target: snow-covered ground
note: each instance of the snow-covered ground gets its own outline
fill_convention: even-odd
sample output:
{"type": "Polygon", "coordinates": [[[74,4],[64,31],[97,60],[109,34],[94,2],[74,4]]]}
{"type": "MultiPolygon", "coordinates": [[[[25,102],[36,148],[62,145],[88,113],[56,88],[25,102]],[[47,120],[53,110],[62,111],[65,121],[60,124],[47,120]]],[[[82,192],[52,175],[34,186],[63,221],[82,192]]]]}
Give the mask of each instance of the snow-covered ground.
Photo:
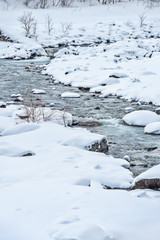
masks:
{"type": "MultiPolygon", "coordinates": [[[[57,120],[49,118],[47,122],[31,123],[23,123],[23,113],[20,121],[16,116],[23,112],[16,106],[9,106],[5,107],[5,103],[0,103],[5,108],[0,108],[0,239],[5,240],[100,240],[159,240],[160,232],[160,193],[152,190],[137,190],[127,191],[137,179],[159,177],[159,165],[134,180],[127,161],[123,159],[117,159],[104,154],[87,151],[90,145],[104,138],[104,136],[93,134],[83,129],[64,127],[64,114],[59,112],[57,120]]],[[[56,56],[45,69],[43,73],[52,75],[56,82],[60,82],[78,87],[87,87],[93,92],[101,92],[101,98],[113,93],[130,100],[150,102],[160,105],[160,73],[159,69],[160,55],[160,43],[159,8],[147,9],[141,2],[118,3],[114,5],[106,5],[86,6],[80,5],[69,8],[37,9],[27,9],[16,1],[16,8],[12,6],[7,7],[0,1],[0,29],[4,35],[11,38],[14,42],[0,42],[0,58],[27,59],[36,56],[46,56],[43,46],[76,45],[90,44],[90,47],[71,46],[64,48],[57,52],[56,56]],[[37,37],[27,38],[17,19],[27,11],[32,11],[32,15],[37,19],[37,37]],[[46,21],[46,15],[52,17],[54,25],[51,35],[47,34],[46,21]],[[146,16],[142,27],[140,25],[140,16],[146,16]]],[[[155,127],[159,129],[159,118],[156,114],[156,125],[147,125],[150,133],[155,127]]],[[[33,89],[35,94],[44,93],[38,89],[33,89]]],[[[129,120],[137,122],[137,114],[129,120]]],[[[69,119],[68,126],[72,121],[71,116],[67,115],[69,119]]],[[[73,97],[70,92],[66,96],[73,97]]],[[[142,115],[143,121],[147,119],[142,115]]]]}
{"type": "Polygon", "coordinates": [[[93,6],[89,6],[81,4],[69,8],[37,9],[28,9],[21,5],[13,11],[12,5],[6,10],[2,7],[0,14],[0,29],[4,35],[10,37],[15,43],[5,42],[0,42],[0,58],[15,58],[15,59],[46,55],[43,47],[53,46],[57,47],[61,45],[77,45],[69,48],[64,48],[57,53],[56,56],[47,67],[45,73],[53,75],[55,80],[66,84],[70,84],[77,87],[90,87],[92,92],[101,92],[101,96],[105,97],[111,94],[116,94],[130,100],[132,99],[138,101],[151,102],[160,106],[160,96],[159,92],[160,84],[159,80],[160,76],[159,66],[160,58],[160,28],[159,23],[160,19],[159,12],[159,8],[146,8],[146,5],[141,2],[124,2],[113,5],[102,6],[101,4],[93,6]],[[31,38],[25,37],[25,32],[18,19],[22,16],[30,12],[37,22],[37,29],[36,36],[31,38]],[[51,27],[52,31],[48,35],[47,21],[48,17],[51,21],[51,27]],[[83,46],[90,43],[90,48],[84,47],[75,47],[79,45],[83,46]],[[109,77],[118,74],[119,78],[109,77]]]}
{"type": "MultiPolygon", "coordinates": [[[[12,105],[5,108],[0,109],[1,132],[0,145],[0,213],[0,235],[1,239],[14,240],[50,239],[59,240],[65,239],[90,240],[104,240],[115,239],[119,240],[136,239],[153,239],[158,240],[160,232],[159,210],[160,198],[160,194],[150,190],[138,190],[129,192],[124,190],[106,190],[105,186],[113,188],[130,188],[133,182],[133,178],[132,173],[128,170],[129,164],[126,160],[118,159],[99,153],[87,151],[86,147],[95,142],[101,140],[103,136],[92,134],[85,130],[67,127],[67,128],[52,121],[37,123],[24,123],[18,120],[16,115],[19,114],[20,108],[12,105]]],[[[154,175],[154,168],[152,171],[152,178],[154,175]]],[[[157,167],[155,173],[157,178],[157,167]]]]}

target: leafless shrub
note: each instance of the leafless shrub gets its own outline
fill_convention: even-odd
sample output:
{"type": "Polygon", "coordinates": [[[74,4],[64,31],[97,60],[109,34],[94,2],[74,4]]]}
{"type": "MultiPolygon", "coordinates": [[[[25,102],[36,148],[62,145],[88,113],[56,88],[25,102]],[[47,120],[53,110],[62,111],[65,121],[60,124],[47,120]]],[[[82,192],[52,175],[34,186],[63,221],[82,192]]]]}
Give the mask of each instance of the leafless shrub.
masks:
{"type": "Polygon", "coordinates": [[[49,121],[53,115],[53,114],[52,110],[46,110],[46,109],[40,98],[36,98],[32,95],[30,95],[29,98],[25,99],[23,102],[23,106],[22,110],[24,111],[23,114],[17,116],[22,120],[23,120],[27,122],[36,122],[45,121],[49,121]]]}
{"type": "Polygon", "coordinates": [[[18,19],[19,23],[20,21],[21,26],[25,31],[25,36],[28,37],[32,37],[32,36],[36,38],[37,41],[37,19],[36,21],[35,17],[32,16],[32,12],[24,12],[24,14],[20,17],[18,19]]]}
{"type": "Polygon", "coordinates": [[[32,2],[32,0],[25,0],[24,3],[24,5],[28,7],[30,2],[32,2]]]}
{"type": "Polygon", "coordinates": [[[147,5],[145,6],[149,8],[158,7],[160,6],[160,0],[145,0],[145,3],[143,4],[147,5]]]}
{"type": "Polygon", "coordinates": [[[5,4],[4,10],[8,10],[11,5],[7,0],[2,0],[5,4]]]}
{"type": "Polygon", "coordinates": [[[63,7],[67,7],[71,5],[71,2],[72,4],[74,0],[59,0],[58,6],[59,5],[63,7]]]}
{"type": "Polygon", "coordinates": [[[127,21],[125,23],[126,26],[131,27],[132,27],[132,23],[128,18],[127,21]]]}
{"type": "Polygon", "coordinates": [[[66,118],[66,112],[68,108],[69,107],[65,107],[63,113],[63,115],[62,115],[64,127],[67,127],[66,118]]]}
{"type": "Polygon", "coordinates": [[[38,0],[35,4],[35,8],[40,8],[44,9],[49,7],[50,3],[50,1],[48,0],[38,0]]]}
{"type": "Polygon", "coordinates": [[[139,16],[140,27],[143,27],[144,23],[145,23],[146,17],[145,13],[143,13],[140,15],[139,16]]]}
{"type": "Polygon", "coordinates": [[[62,33],[65,35],[67,35],[71,29],[72,25],[71,23],[63,23],[62,21],[61,25],[62,33]]]}
{"type": "Polygon", "coordinates": [[[18,19],[19,23],[20,21],[21,26],[25,31],[26,35],[25,33],[26,37],[30,37],[29,36],[31,33],[33,26],[34,20],[35,20],[33,16],[32,17],[32,12],[24,12],[24,14],[20,17],[18,19]]]}
{"type": "Polygon", "coordinates": [[[48,35],[52,35],[51,34],[54,29],[54,25],[53,20],[48,14],[46,17],[46,25],[48,33],[48,35]]]}
{"type": "Polygon", "coordinates": [[[34,20],[33,25],[33,37],[35,37],[36,41],[38,36],[37,33],[37,20],[34,20]]]}

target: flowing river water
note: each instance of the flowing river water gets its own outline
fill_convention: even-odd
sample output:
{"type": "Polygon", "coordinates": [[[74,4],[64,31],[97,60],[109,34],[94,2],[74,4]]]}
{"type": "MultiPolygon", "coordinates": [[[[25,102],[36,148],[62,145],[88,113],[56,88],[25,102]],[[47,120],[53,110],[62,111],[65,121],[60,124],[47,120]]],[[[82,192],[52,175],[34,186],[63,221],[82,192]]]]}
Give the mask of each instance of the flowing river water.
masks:
{"type": "Polygon", "coordinates": [[[82,121],[80,122],[95,121],[102,124],[99,126],[92,126],[86,127],[89,131],[100,134],[105,135],[109,144],[109,152],[107,152],[115,157],[123,158],[126,154],[130,157],[131,169],[135,176],[155,165],[160,163],[160,145],[159,136],[144,134],[144,129],[140,127],[134,127],[125,125],[121,119],[125,114],[125,107],[132,107],[136,110],[142,109],[155,111],[156,106],[148,104],[142,104],[140,105],[135,102],[128,102],[115,96],[111,96],[107,98],[100,98],[98,94],[82,91],[77,88],[60,84],[55,85],[50,76],[42,75],[41,72],[45,64],[49,63],[49,58],[40,58],[37,60],[20,61],[8,60],[0,60],[0,101],[5,101],[9,104],[13,102],[12,94],[21,94],[25,96],[30,95],[32,89],[41,89],[46,91],[46,94],[41,95],[42,100],[46,106],[52,105],[54,109],[66,110],[72,114],[75,122],[82,121]],[[78,93],[82,96],[79,98],[61,98],[61,94],[66,91],[69,91],[78,93]]]}

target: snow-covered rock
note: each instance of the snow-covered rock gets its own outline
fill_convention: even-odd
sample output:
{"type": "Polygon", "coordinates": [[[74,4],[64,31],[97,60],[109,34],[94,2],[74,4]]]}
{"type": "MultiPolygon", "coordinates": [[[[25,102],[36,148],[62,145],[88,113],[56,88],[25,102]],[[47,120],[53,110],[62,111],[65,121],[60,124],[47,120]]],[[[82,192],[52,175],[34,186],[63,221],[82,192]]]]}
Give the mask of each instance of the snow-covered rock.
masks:
{"type": "Polygon", "coordinates": [[[80,94],[71,92],[65,92],[61,94],[61,97],[64,98],[79,98],[80,96],[80,94]]]}
{"type": "Polygon", "coordinates": [[[6,108],[6,103],[1,101],[0,102],[0,108],[6,108]]]}
{"type": "Polygon", "coordinates": [[[157,189],[155,190],[160,189],[160,164],[156,166],[155,166],[144,172],[135,178],[133,182],[133,188],[136,189],[144,189],[146,188],[157,189]]]}
{"type": "Polygon", "coordinates": [[[11,94],[11,98],[15,98],[22,97],[22,95],[20,94],[11,94]]]}
{"type": "Polygon", "coordinates": [[[137,110],[139,111],[134,111],[130,113],[129,113],[122,118],[125,123],[129,125],[140,126],[145,126],[150,123],[159,121],[160,119],[160,117],[155,113],[151,111],[145,110],[137,110]]]}
{"type": "Polygon", "coordinates": [[[46,91],[45,90],[37,89],[32,89],[31,93],[32,92],[34,94],[46,94],[46,91]]]}
{"type": "Polygon", "coordinates": [[[144,133],[152,134],[159,135],[160,133],[160,121],[158,122],[154,122],[146,125],[146,127],[144,129],[144,133]]]}
{"type": "Polygon", "coordinates": [[[125,109],[125,113],[130,113],[134,111],[134,108],[130,107],[126,107],[125,109]]]}

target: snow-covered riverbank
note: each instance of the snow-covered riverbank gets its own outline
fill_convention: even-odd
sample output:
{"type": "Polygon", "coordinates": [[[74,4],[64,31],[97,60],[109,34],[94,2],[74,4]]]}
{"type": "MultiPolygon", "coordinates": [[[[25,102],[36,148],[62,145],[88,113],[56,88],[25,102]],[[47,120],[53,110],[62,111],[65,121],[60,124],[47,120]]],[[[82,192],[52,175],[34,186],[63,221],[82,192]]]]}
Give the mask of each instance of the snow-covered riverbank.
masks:
{"type": "MultiPolygon", "coordinates": [[[[44,122],[24,123],[22,114],[21,121],[16,114],[20,115],[19,106],[11,105],[6,107],[3,102],[0,109],[0,225],[0,239],[5,240],[97,240],[159,240],[160,230],[160,192],[147,189],[129,191],[137,182],[152,178],[155,189],[159,189],[159,165],[134,178],[129,168],[130,163],[123,159],[117,158],[100,153],[88,151],[91,145],[102,140],[104,136],[93,134],[83,129],[64,127],[64,113],[61,114],[61,121],[56,122],[51,118],[44,122]]],[[[37,56],[47,56],[43,48],[50,46],[91,44],[89,48],[74,46],[60,50],[42,73],[52,75],[51,81],[72,85],[77,87],[90,88],[90,92],[100,92],[102,98],[114,94],[131,101],[133,100],[160,105],[159,84],[160,74],[159,70],[160,50],[159,8],[147,9],[140,3],[118,3],[114,6],[98,6],[66,8],[40,9],[27,9],[20,5],[15,9],[0,9],[0,29],[4,35],[10,38],[14,42],[0,42],[0,58],[27,59],[37,56]],[[33,16],[37,19],[37,38],[27,38],[17,19],[24,14],[24,11],[32,11],[33,16]],[[52,34],[48,35],[45,23],[47,13],[53,18],[54,28],[52,34]],[[144,13],[145,18],[141,27],[140,18],[144,13]]],[[[150,132],[154,125],[148,127],[150,132]]],[[[19,74],[19,68],[15,74],[19,74]]],[[[156,127],[160,126],[156,121],[156,127]]],[[[144,187],[144,181],[140,187],[144,187]]]]}
{"type": "MultiPolygon", "coordinates": [[[[120,239],[149,239],[153,237],[158,240],[159,233],[159,215],[160,193],[149,190],[137,190],[129,192],[122,190],[105,190],[105,186],[113,188],[127,188],[131,187],[133,180],[132,173],[128,170],[129,164],[126,160],[118,159],[99,153],[89,152],[84,148],[95,141],[99,141],[103,136],[92,134],[82,129],[74,129],[51,122],[41,123],[23,123],[15,124],[18,120],[16,114],[21,112],[18,106],[11,105],[6,108],[0,108],[1,133],[0,144],[0,163],[1,167],[0,182],[1,193],[0,204],[1,213],[0,220],[0,235],[2,239],[12,240],[29,239],[54,239],[58,240],[67,239],[85,239],[89,240],[120,239]],[[146,228],[149,224],[150,228],[146,228]]],[[[156,168],[152,173],[152,178],[155,173],[158,177],[156,168]]]]}

